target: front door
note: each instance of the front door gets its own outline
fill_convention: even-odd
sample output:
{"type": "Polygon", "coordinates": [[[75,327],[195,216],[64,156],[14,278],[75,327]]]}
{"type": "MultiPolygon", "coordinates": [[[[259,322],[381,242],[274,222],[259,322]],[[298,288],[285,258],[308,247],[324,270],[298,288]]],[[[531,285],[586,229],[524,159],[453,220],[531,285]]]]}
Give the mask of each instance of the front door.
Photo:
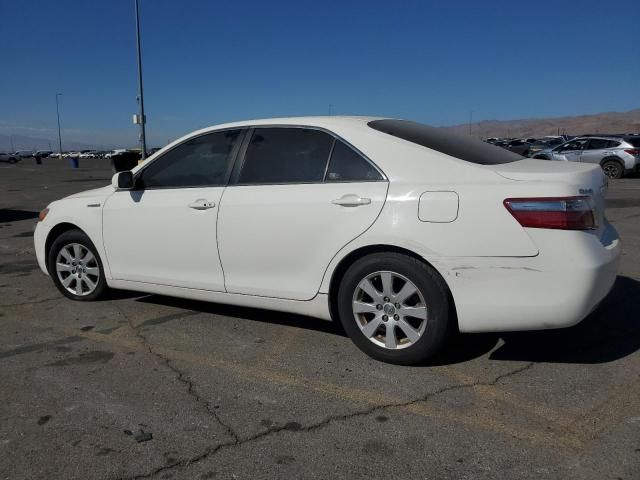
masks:
{"type": "Polygon", "coordinates": [[[103,236],[107,259],[113,278],[124,280],[215,291],[224,291],[224,278],[217,249],[216,228],[219,205],[238,145],[241,130],[228,130],[194,137],[170,150],[143,167],[136,175],[136,188],[130,191],[117,191],[106,201],[103,212],[103,236]]]}
{"type": "Polygon", "coordinates": [[[571,141],[560,146],[553,150],[552,156],[553,160],[568,161],[579,162],[582,152],[587,140],[579,140],[571,141]]]}
{"type": "Polygon", "coordinates": [[[232,182],[223,195],[218,224],[219,247],[225,274],[225,285],[228,292],[298,300],[309,300],[317,294],[325,271],[335,254],[348,243],[366,230],[375,221],[385,201],[388,184],[379,170],[360,154],[340,140],[324,132],[312,129],[281,128],[257,128],[253,130],[236,183],[232,182]]]}

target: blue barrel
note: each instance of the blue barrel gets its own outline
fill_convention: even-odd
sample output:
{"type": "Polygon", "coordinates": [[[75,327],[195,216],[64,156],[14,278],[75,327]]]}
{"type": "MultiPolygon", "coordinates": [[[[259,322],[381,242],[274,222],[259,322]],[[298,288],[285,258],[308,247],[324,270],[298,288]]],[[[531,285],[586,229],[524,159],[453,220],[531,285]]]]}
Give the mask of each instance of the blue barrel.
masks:
{"type": "Polygon", "coordinates": [[[69,157],[71,168],[75,169],[79,168],[79,158],[77,157],[69,157]]]}

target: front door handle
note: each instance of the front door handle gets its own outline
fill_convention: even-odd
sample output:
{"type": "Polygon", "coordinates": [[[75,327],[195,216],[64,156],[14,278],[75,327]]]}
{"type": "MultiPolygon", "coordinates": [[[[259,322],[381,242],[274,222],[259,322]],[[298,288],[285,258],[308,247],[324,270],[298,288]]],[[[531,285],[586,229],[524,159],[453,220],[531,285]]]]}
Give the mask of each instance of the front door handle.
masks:
{"type": "Polygon", "coordinates": [[[365,198],[358,196],[360,195],[352,194],[346,194],[340,198],[332,201],[333,204],[346,207],[355,207],[363,205],[367,205],[371,203],[371,198],[365,198]]]}
{"type": "Polygon", "coordinates": [[[198,210],[205,210],[210,209],[215,207],[215,202],[206,200],[207,199],[198,199],[188,205],[189,208],[192,208],[198,210]]]}

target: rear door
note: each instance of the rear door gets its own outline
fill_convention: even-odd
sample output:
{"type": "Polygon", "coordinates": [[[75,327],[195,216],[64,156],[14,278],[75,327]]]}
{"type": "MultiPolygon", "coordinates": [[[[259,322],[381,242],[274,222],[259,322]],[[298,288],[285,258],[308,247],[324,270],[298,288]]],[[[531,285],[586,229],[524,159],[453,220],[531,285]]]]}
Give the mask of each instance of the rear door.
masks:
{"type": "Polygon", "coordinates": [[[376,219],[385,201],[388,184],[382,173],[356,150],[327,132],[308,128],[284,127],[254,128],[247,137],[236,172],[221,201],[218,224],[218,239],[222,265],[225,273],[225,287],[228,292],[298,300],[309,300],[317,294],[326,268],[335,254],[344,246],[367,229],[376,219]]]}
{"type": "Polygon", "coordinates": [[[581,155],[581,162],[599,164],[606,157],[615,153],[612,149],[620,145],[620,142],[597,138],[591,138],[587,143],[581,155]]]}

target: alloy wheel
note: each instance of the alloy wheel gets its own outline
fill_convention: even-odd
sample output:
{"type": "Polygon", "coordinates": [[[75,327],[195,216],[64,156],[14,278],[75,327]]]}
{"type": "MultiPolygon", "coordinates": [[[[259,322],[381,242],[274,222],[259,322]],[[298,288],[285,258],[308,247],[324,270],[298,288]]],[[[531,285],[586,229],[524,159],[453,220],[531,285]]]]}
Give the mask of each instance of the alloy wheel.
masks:
{"type": "Polygon", "coordinates": [[[394,350],[406,348],[415,344],[422,336],[426,328],[428,317],[428,308],[421,293],[414,283],[402,275],[389,271],[379,271],[368,275],[360,281],[355,290],[352,300],[353,314],[357,324],[364,335],[372,342],[378,346],[388,349],[394,350]]]}
{"type": "Polygon", "coordinates": [[[611,162],[607,162],[603,167],[604,172],[607,177],[610,178],[617,178],[621,175],[619,173],[620,167],[615,163],[611,162]]]}
{"type": "Polygon", "coordinates": [[[96,258],[92,252],[85,246],[78,243],[71,243],[62,247],[57,255],[55,268],[57,276],[60,282],[65,289],[74,295],[79,296],[85,296],[91,294],[97,288],[100,277],[100,268],[96,258]]]}

